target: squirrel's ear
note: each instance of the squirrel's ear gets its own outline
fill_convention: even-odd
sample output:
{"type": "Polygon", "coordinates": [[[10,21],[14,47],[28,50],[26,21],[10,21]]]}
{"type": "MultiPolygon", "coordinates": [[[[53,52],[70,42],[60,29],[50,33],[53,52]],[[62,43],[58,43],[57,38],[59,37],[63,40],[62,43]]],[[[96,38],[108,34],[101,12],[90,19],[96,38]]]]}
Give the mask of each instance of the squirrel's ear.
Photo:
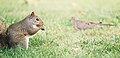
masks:
{"type": "Polygon", "coordinates": [[[33,13],[32,11],[31,16],[35,16],[34,11],[33,13]]]}

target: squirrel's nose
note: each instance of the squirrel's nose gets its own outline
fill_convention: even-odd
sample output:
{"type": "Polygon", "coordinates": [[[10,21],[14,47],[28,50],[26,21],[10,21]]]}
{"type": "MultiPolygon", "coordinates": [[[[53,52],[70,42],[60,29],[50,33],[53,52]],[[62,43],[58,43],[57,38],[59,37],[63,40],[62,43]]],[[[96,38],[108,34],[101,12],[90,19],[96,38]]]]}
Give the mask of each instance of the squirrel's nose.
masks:
{"type": "Polygon", "coordinates": [[[41,28],[41,30],[46,30],[43,28],[41,28]]]}

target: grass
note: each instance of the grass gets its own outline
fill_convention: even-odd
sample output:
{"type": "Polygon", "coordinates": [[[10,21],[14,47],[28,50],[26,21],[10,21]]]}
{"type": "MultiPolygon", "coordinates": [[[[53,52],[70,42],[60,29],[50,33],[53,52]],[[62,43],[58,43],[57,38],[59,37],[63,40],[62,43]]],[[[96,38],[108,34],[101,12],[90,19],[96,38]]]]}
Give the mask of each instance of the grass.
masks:
{"type": "Polygon", "coordinates": [[[6,49],[0,49],[0,58],[120,58],[120,32],[119,34],[120,28],[120,1],[118,0],[45,0],[41,0],[37,2],[34,2],[29,4],[25,4],[23,0],[17,1],[19,0],[0,0],[0,18],[6,23],[7,27],[11,24],[18,21],[22,20],[22,19],[33,11],[39,16],[42,17],[45,24],[46,30],[43,32],[38,32],[34,37],[30,39],[29,45],[29,49],[27,50],[24,49],[20,47],[13,49],[8,50],[6,49]],[[100,27],[92,29],[82,30],[79,31],[74,29],[71,22],[71,18],[73,15],[77,15],[81,20],[85,20],[98,21],[96,22],[102,21],[102,22],[115,24],[118,26],[108,27],[100,27]]]}

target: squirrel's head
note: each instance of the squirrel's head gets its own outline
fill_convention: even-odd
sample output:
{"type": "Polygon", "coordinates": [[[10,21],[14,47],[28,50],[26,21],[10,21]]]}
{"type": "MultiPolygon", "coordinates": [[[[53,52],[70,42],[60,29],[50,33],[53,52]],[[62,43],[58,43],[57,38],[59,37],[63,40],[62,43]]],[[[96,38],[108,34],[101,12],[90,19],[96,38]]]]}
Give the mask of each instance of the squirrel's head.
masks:
{"type": "Polygon", "coordinates": [[[34,29],[38,29],[45,30],[44,28],[44,24],[41,18],[37,16],[36,16],[34,12],[33,12],[28,16],[26,17],[29,22],[27,23],[30,24],[34,29]]]}

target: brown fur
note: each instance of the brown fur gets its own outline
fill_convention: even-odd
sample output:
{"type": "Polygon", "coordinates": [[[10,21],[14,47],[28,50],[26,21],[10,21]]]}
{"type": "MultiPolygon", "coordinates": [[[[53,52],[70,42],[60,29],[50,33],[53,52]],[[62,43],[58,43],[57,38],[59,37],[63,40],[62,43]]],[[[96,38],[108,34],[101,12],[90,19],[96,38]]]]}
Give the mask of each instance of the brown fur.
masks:
{"type": "Polygon", "coordinates": [[[26,17],[26,18],[19,22],[13,24],[9,26],[6,33],[7,33],[8,45],[10,47],[14,47],[20,43],[23,44],[24,47],[27,48],[26,45],[26,36],[31,36],[38,32],[40,29],[43,29],[43,21],[40,19],[42,18],[40,18],[34,14],[34,12],[31,13],[31,14],[26,17]],[[35,29],[33,26],[33,25],[37,27],[35,29]],[[37,26],[38,25],[40,26],[37,26]]]}
{"type": "Polygon", "coordinates": [[[6,47],[7,46],[6,35],[5,33],[6,29],[4,22],[3,23],[0,19],[0,47],[6,47]]]}

